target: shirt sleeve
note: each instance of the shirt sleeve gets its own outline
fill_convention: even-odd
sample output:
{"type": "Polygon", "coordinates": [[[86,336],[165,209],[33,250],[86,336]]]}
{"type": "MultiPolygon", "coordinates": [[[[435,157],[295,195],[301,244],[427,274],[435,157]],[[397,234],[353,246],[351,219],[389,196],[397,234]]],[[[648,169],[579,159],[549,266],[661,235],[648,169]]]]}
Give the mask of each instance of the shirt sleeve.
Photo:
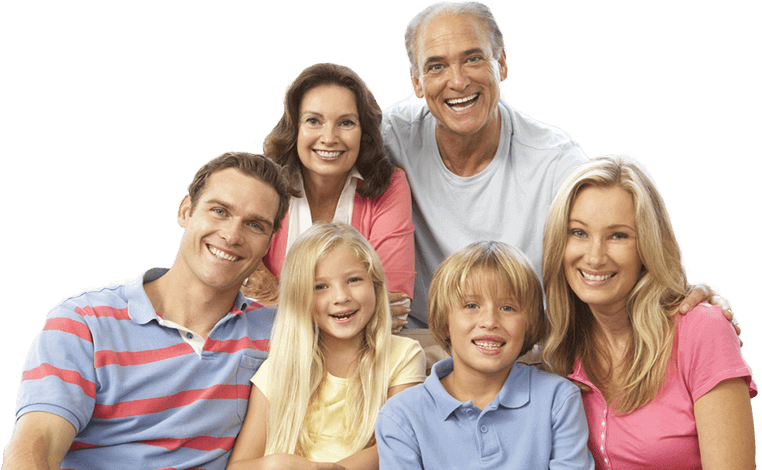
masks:
{"type": "Polygon", "coordinates": [[[386,405],[381,410],[377,419],[375,433],[379,459],[379,469],[403,469],[408,470],[423,469],[423,464],[420,446],[412,430],[401,422],[399,417],[386,405]]]}
{"type": "Polygon", "coordinates": [[[416,341],[408,338],[397,336],[392,336],[392,344],[390,362],[391,366],[390,373],[390,387],[400,385],[420,383],[424,381],[426,377],[426,360],[424,352],[420,344],[416,341]]]}
{"type": "Polygon", "coordinates": [[[34,341],[25,365],[17,402],[17,419],[28,412],[39,411],[55,414],[69,421],[78,433],[83,430],[93,416],[96,400],[96,391],[98,384],[95,369],[93,335],[82,314],[83,310],[67,301],[55,308],[49,315],[43,330],[34,341]]]}
{"type": "Polygon", "coordinates": [[[677,347],[680,371],[689,388],[693,402],[711,390],[722,381],[733,378],[745,378],[751,398],[757,395],[757,388],[752,379],[751,372],[741,356],[740,341],[732,325],[723,315],[720,308],[703,303],[699,305],[687,314],[679,318],[677,347]]]}
{"type": "Polygon", "coordinates": [[[251,379],[251,383],[257,387],[269,401],[271,398],[269,392],[269,373],[270,365],[271,361],[265,360],[251,379]]]}
{"type": "MultiPolygon", "coordinates": [[[[371,211],[353,211],[353,225],[363,232],[381,260],[387,283],[387,289],[391,292],[403,292],[412,299],[415,275],[414,230],[412,219],[412,205],[410,188],[404,170],[396,169],[392,176],[389,188],[379,197],[369,202],[371,211]]],[[[356,206],[362,199],[358,196],[355,201],[356,206]]]]}
{"type": "Polygon", "coordinates": [[[571,383],[559,389],[553,404],[552,427],[552,448],[549,469],[553,470],[568,469],[595,469],[595,463],[588,447],[588,426],[579,389],[571,383]]]}

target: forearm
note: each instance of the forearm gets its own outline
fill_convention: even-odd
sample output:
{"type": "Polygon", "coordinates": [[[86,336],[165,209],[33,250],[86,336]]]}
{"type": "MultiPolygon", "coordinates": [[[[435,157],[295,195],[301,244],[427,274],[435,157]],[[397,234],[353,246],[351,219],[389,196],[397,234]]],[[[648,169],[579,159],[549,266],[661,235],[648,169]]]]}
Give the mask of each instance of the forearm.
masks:
{"type": "MultiPolygon", "coordinates": [[[[287,454],[272,454],[257,458],[244,460],[230,461],[225,470],[346,470],[340,463],[313,462],[303,457],[287,454]]],[[[377,466],[367,468],[378,468],[377,466]]]]}
{"type": "Polygon", "coordinates": [[[56,465],[48,459],[48,451],[45,446],[38,442],[20,442],[19,439],[13,438],[5,450],[2,467],[2,470],[54,470],[60,468],[60,463],[56,465]]]}
{"type": "Polygon", "coordinates": [[[34,412],[25,415],[17,421],[12,438],[5,451],[2,468],[4,470],[27,469],[55,470],[60,468],[63,459],[71,445],[76,433],[73,426],[62,418],[46,413],[34,412]]]}
{"type": "Polygon", "coordinates": [[[377,446],[373,445],[354,454],[338,462],[337,463],[345,467],[349,470],[379,470],[379,462],[377,446]]]}

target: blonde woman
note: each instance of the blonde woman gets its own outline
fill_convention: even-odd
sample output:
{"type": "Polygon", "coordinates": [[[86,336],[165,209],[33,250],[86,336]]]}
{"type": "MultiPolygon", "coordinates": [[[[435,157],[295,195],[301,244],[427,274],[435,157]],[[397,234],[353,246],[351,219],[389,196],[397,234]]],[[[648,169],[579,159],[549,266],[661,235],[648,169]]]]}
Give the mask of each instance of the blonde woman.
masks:
{"type": "Polygon", "coordinates": [[[577,382],[581,387],[590,433],[589,444],[598,468],[753,468],[755,448],[750,401],[757,392],[749,370],[741,357],[738,337],[719,309],[704,303],[682,316],[677,311],[689,288],[681,262],[681,256],[662,198],[645,172],[635,162],[619,157],[606,157],[583,164],[567,178],[555,197],[546,221],[543,249],[543,271],[550,331],[542,356],[552,370],[577,382]]]}
{"type": "Polygon", "coordinates": [[[374,428],[378,412],[389,397],[425,379],[425,359],[420,345],[415,340],[391,335],[389,307],[383,270],[380,260],[366,239],[350,225],[318,222],[307,230],[294,244],[286,257],[281,284],[280,302],[272,337],[269,357],[253,378],[247,415],[229,461],[228,469],[378,468],[378,457],[374,437],[374,428]]]}

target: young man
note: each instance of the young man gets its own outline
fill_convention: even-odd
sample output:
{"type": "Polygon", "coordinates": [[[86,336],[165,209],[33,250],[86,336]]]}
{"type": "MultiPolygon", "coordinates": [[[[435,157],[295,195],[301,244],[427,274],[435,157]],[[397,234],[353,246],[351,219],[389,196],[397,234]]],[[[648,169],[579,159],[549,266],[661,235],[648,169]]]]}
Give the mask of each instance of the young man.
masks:
{"type": "Polygon", "coordinates": [[[288,207],[288,185],[279,166],[262,156],[243,153],[226,153],[200,168],[179,208],[178,221],[185,231],[172,269],[152,269],[130,284],[88,292],[63,302],[50,313],[43,331],[34,342],[25,367],[17,405],[17,424],[5,455],[3,469],[30,468],[191,468],[224,469],[246,411],[251,378],[266,356],[274,312],[246,299],[238,290],[243,280],[258,266],[288,207]]]}

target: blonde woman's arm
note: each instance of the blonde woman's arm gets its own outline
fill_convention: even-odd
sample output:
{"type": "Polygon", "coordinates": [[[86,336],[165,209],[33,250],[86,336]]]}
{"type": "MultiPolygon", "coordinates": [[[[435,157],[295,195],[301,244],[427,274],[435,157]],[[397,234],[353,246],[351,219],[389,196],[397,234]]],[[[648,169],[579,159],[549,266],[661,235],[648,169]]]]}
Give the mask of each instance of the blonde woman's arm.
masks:
{"type": "Polygon", "coordinates": [[[694,405],[694,411],[699,441],[702,466],[706,470],[719,469],[755,469],[755,443],[749,389],[744,378],[725,379],[697,400],[694,405]]]}
{"type": "Polygon", "coordinates": [[[266,397],[256,385],[252,385],[246,417],[236,441],[227,466],[227,470],[298,470],[302,469],[315,470],[347,470],[343,465],[332,463],[312,462],[300,456],[284,454],[278,454],[264,455],[267,435],[267,422],[269,411],[269,403],[266,397]]]}

